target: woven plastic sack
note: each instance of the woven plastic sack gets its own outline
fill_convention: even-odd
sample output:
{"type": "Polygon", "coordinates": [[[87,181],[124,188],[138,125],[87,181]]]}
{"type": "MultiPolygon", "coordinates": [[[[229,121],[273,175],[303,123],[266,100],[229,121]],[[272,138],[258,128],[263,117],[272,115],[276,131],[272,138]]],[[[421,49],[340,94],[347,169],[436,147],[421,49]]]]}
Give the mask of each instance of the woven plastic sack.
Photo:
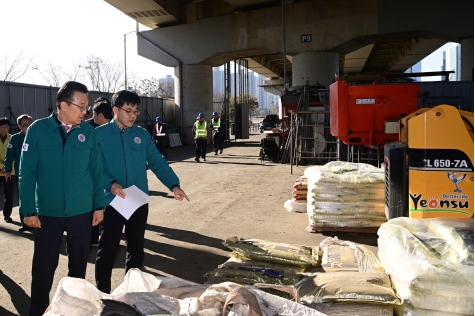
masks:
{"type": "Polygon", "coordinates": [[[314,266],[318,264],[319,251],[319,247],[309,247],[268,241],[257,239],[246,239],[235,237],[231,237],[224,241],[223,245],[233,250],[232,256],[242,259],[249,259],[270,262],[287,265],[292,265],[302,267],[314,266]]]}
{"type": "Polygon", "coordinates": [[[463,219],[435,218],[431,219],[395,218],[382,225],[378,232],[378,255],[386,271],[391,274],[391,278],[398,293],[414,309],[436,310],[447,313],[473,314],[474,310],[473,296],[474,280],[474,272],[473,265],[465,264],[470,262],[473,255],[473,219],[463,219]],[[466,239],[467,231],[471,232],[466,239]],[[457,233],[466,231],[464,235],[457,233]]]}
{"type": "Polygon", "coordinates": [[[319,246],[323,253],[322,263],[321,265],[324,270],[328,272],[332,270],[344,271],[346,268],[348,271],[371,272],[385,272],[381,263],[375,255],[368,248],[363,245],[348,241],[338,239],[338,237],[328,237],[322,241],[319,246]]]}
{"type": "Polygon", "coordinates": [[[298,274],[304,272],[305,268],[294,266],[278,264],[269,262],[250,260],[244,260],[232,257],[224,263],[218,266],[218,268],[235,269],[253,271],[272,270],[276,273],[280,275],[291,274],[298,274]]]}
{"type": "Polygon", "coordinates": [[[391,280],[387,274],[379,272],[331,272],[329,273],[317,273],[313,276],[310,276],[303,279],[295,286],[299,294],[302,303],[308,306],[311,306],[316,303],[337,302],[379,303],[382,304],[401,304],[400,300],[395,293],[391,286],[391,280]]]}
{"type": "Polygon", "coordinates": [[[302,277],[302,276],[290,273],[285,274],[283,273],[279,273],[274,270],[269,269],[265,269],[258,271],[251,271],[235,269],[218,268],[204,274],[205,277],[226,277],[229,281],[236,277],[236,280],[241,279],[247,280],[246,284],[262,283],[266,284],[289,285],[295,285],[302,277]]]}
{"type": "Polygon", "coordinates": [[[350,302],[338,302],[336,303],[328,303],[314,304],[312,307],[330,316],[389,316],[393,316],[393,305],[385,304],[358,303],[350,302]]]}

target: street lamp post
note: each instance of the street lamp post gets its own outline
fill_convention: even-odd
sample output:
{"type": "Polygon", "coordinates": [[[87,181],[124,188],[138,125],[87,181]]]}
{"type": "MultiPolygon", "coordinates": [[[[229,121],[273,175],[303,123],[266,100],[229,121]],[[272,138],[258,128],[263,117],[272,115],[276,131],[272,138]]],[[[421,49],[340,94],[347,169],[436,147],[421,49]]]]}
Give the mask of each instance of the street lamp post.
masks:
{"type": "Polygon", "coordinates": [[[138,31],[132,31],[124,35],[124,65],[125,81],[124,83],[126,91],[128,89],[127,84],[127,69],[126,52],[126,42],[127,36],[131,34],[131,33],[135,33],[138,31]]]}

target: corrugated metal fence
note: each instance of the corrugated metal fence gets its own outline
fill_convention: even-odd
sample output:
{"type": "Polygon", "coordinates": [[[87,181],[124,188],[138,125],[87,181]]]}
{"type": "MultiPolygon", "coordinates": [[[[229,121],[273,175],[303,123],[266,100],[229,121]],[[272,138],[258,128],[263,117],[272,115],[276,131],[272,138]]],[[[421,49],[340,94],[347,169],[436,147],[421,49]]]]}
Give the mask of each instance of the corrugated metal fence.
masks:
{"type": "MultiPolygon", "coordinates": [[[[12,125],[16,127],[16,117],[25,113],[30,115],[35,119],[43,118],[50,115],[56,108],[56,94],[60,88],[11,82],[0,81],[0,116],[8,117],[12,125]]],[[[164,120],[171,126],[175,125],[175,100],[145,97],[141,97],[141,102],[140,109],[141,113],[137,119],[136,124],[149,129],[155,122],[156,116],[162,116],[164,120]]],[[[105,97],[110,100],[113,94],[95,91],[89,91],[89,104],[92,105],[95,99],[99,97],[105,97]]]]}
{"type": "Polygon", "coordinates": [[[419,108],[426,107],[430,108],[442,104],[449,104],[461,109],[473,112],[474,110],[474,83],[471,81],[453,81],[449,82],[419,82],[420,86],[419,91],[427,91],[431,93],[426,97],[419,98],[419,108]]]}

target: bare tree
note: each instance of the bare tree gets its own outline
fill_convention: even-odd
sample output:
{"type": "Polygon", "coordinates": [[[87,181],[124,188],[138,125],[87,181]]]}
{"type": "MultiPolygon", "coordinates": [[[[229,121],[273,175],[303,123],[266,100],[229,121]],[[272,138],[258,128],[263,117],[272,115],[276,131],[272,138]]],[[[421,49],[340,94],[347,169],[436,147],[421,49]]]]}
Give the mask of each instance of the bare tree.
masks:
{"type": "Polygon", "coordinates": [[[174,82],[166,81],[159,83],[159,93],[162,98],[171,98],[171,99],[175,97],[175,91],[174,82]]]}
{"type": "Polygon", "coordinates": [[[31,65],[33,61],[33,57],[31,57],[23,50],[15,55],[10,54],[7,52],[5,52],[4,56],[0,57],[0,80],[13,82],[24,76],[27,72],[31,70],[31,65]]]}
{"type": "Polygon", "coordinates": [[[154,97],[165,98],[174,98],[174,82],[166,81],[161,81],[156,79],[152,77],[153,78],[141,80],[140,88],[142,96],[154,97]]]}
{"type": "Polygon", "coordinates": [[[127,89],[135,92],[140,95],[140,87],[141,81],[138,77],[138,74],[135,72],[128,72],[128,76],[127,85],[128,85],[127,89]]]}
{"type": "Polygon", "coordinates": [[[77,62],[73,62],[73,68],[68,71],[65,71],[64,73],[67,80],[74,81],[82,81],[83,78],[84,80],[84,73],[82,72],[82,68],[79,64],[81,63],[77,62]]]}
{"type": "Polygon", "coordinates": [[[87,65],[80,65],[86,72],[86,76],[89,80],[93,90],[105,92],[114,92],[118,90],[124,86],[123,75],[123,66],[120,62],[116,62],[104,60],[94,55],[90,55],[87,59],[87,65]]]}
{"type": "Polygon", "coordinates": [[[62,84],[65,73],[63,67],[63,66],[56,64],[55,63],[51,61],[47,61],[42,68],[37,66],[33,68],[33,69],[37,70],[45,81],[51,86],[58,87],[62,84]]]}

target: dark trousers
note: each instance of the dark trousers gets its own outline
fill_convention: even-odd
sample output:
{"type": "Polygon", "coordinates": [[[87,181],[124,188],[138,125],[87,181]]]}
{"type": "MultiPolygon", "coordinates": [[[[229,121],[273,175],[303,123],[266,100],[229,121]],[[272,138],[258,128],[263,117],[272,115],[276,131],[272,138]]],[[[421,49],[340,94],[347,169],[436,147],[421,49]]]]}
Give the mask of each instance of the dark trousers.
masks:
{"type": "Polygon", "coordinates": [[[49,296],[52,286],[55,271],[58,265],[61,243],[64,230],[67,234],[68,270],[68,277],[85,278],[87,263],[89,255],[89,246],[92,223],[92,212],[70,217],[61,217],[39,216],[41,223],[41,228],[35,229],[34,249],[32,269],[31,298],[29,316],[43,315],[49,304],[49,296]]]}
{"type": "Polygon", "coordinates": [[[215,132],[213,136],[213,144],[214,150],[217,154],[218,150],[223,150],[223,144],[221,134],[220,132],[215,132]]]}
{"type": "Polygon", "coordinates": [[[199,159],[200,157],[204,159],[206,158],[206,154],[207,138],[197,138],[196,140],[195,138],[196,148],[196,158],[199,159]]]}
{"type": "Polygon", "coordinates": [[[1,179],[4,189],[4,197],[3,212],[4,218],[11,217],[13,204],[13,194],[14,182],[16,177],[12,175],[10,179],[7,183],[5,180],[5,176],[2,176],[1,179]]]}
{"type": "Polygon", "coordinates": [[[166,151],[166,136],[160,136],[155,138],[156,147],[165,158],[168,159],[168,155],[166,151]]]}
{"type": "Polygon", "coordinates": [[[111,289],[111,276],[116,254],[119,248],[122,231],[125,225],[126,258],[125,267],[125,273],[132,268],[137,268],[142,269],[144,254],[144,236],[148,215],[148,203],[137,209],[129,219],[127,220],[111,206],[107,206],[105,211],[101,237],[99,243],[95,266],[95,273],[96,285],[99,290],[105,293],[110,293],[111,289]]]}
{"type": "MultiPolygon", "coordinates": [[[[19,192],[20,192],[19,189],[19,182],[17,178],[16,181],[17,179],[16,184],[16,185],[18,201],[18,206],[19,204],[20,199],[19,192]]],[[[23,221],[24,218],[21,212],[20,213],[20,208],[18,208],[19,212],[20,220],[20,225],[21,223],[20,227],[23,227],[24,224],[23,221]]],[[[25,227],[27,227],[26,225],[25,227]]]]}

